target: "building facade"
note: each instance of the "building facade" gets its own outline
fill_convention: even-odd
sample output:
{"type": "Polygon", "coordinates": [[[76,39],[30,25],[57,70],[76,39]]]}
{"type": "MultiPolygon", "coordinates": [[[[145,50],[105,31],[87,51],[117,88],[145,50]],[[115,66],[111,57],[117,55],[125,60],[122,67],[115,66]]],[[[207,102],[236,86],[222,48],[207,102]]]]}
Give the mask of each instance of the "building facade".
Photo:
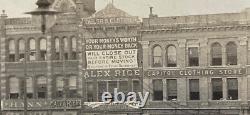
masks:
{"type": "Polygon", "coordinates": [[[1,74],[1,115],[22,115],[24,108],[24,97],[27,97],[27,111],[29,115],[58,115],[62,114],[73,115],[187,115],[250,115],[249,106],[250,92],[248,72],[249,62],[249,35],[250,9],[237,13],[213,14],[203,15],[160,17],[151,13],[148,18],[139,19],[117,8],[112,4],[108,4],[105,8],[95,13],[95,0],[51,0],[51,8],[64,12],[56,17],[47,17],[48,23],[46,34],[42,34],[39,27],[40,17],[24,18],[8,18],[4,12],[0,18],[1,30],[1,74]],[[115,88],[122,93],[135,92],[150,93],[149,97],[145,106],[140,108],[136,108],[128,104],[102,104],[102,92],[110,92],[115,99],[115,88]]]}

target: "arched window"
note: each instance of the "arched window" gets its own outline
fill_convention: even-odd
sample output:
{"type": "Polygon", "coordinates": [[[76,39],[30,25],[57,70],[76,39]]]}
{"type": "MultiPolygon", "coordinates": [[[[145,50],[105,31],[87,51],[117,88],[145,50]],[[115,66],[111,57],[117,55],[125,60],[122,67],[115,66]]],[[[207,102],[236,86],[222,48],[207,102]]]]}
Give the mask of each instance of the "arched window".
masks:
{"type": "Polygon", "coordinates": [[[77,40],[74,36],[72,39],[72,59],[75,60],[77,59],[77,40]]]}
{"type": "Polygon", "coordinates": [[[168,47],[167,50],[167,66],[170,67],[176,67],[177,65],[177,61],[176,50],[175,46],[172,46],[172,45],[168,47]]]}
{"type": "Polygon", "coordinates": [[[68,42],[68,38],[64,37],[63,39],[64,51],[64,60],[68,60],[68,55],[69,49],[68,45],[69,46],[68,42]]]}
{"type": "Polygon", "coordinates": [[[30,39],[29,42],[29,47],[30,53],[29,57],[30,61],[34,61],[36,58],[35,59],[36,55],[36,46],[35,39],[30,39]]]}
{"type": "Polygon", "coordinates": [[[69,98],[73,98],[77,96],[77,77],[75,76],[70,76],[69,81],[69,98]]]}
{"type": "Polygon", "coordinates": [[[40,98],[46,98],[47,94],[47,81],[46,77],[42,76],[40,77],[38,77],[37,80],[37,97],[40,98]]]}
{"type": "Polygon", "coordinates": [[[229,42],[226,46],[227,61],[227,65],[237,65],[237,45],[233,42],[229,42]]]}
{"type": "Polygon", "coordinates": [[[153,49],[153,67],[162,67],[162,50],[160,46],[155,46],[153,49]]]}
{"type": "Polygon", "coordinates": [[[10,87],[9,91],[10,93],[9,92],[10,99],[18,99],[19,97],[19,79],[15,77],[11,77],[9,80],[9,89],[10,87]]]}
{"type": "Polygon", "coordinates": [[[222,48],[220,44],[218,43],[213,43],[211,47],[211,53],[212,61],[211,59],[212,63],[212,66],[217,66],[222,65],[222,48]]]}
{"type": "Polygon", "coordinates": [[[34,91],[33,86],[33,82],[31,77],[28,77],[26,80],[26,85],[27,91],[26,89],[27,93],[27,98],[33,98],[33,89],[34,91]]]}
{"type": "Polygon", "coordinates": [[[56,97],[62,98],[63,97],[64,89],[64,78],[62,76],[58,76],[56,79],[56,88],[57,92],[56,93],[56,97]]]}
{"type": "Polygon", "coordinates": [[[54,42],[55,42],[55,46],[54,44],[55,48],[55,54],[54,58],[55,60],[59,60],[60,58],[60,42],[59,38],[56,38],[54,42]]]}
{"type": "Polygon", "coordinates": [[[41,39],[40,42],[40,59],[44,61],[45,60],[47,59],[47,43],[46,39],[41,39]]]}
{"type": "Polygon", "coordinates": [[[9,40],[9,44],[8,42],[9,48],[9,60],[10,62],[14,62],[15,60],[15,41],[13,40],[9,40]]]}
{"type": "Polygon", "coordinates": [[[19,61],[20,61],[24,60],[25,52],[25,41],[22,39],[20,39],[19,42],[19,61]]]}

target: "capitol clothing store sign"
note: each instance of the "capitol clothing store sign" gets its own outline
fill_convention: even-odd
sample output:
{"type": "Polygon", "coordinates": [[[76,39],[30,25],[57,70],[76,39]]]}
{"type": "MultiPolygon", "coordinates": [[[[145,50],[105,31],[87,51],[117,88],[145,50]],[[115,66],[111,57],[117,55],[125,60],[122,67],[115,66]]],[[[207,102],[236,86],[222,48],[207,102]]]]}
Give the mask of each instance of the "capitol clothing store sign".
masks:
{"type": "Polygon", "coordinates": [[[104,69],[123,68],[138,68],[138,38],[136,37],[120,37],[118,38],[100,38],[86,39],[86,45],[85,50],[86,48],[86,53],[87,69],[104,69]]]}

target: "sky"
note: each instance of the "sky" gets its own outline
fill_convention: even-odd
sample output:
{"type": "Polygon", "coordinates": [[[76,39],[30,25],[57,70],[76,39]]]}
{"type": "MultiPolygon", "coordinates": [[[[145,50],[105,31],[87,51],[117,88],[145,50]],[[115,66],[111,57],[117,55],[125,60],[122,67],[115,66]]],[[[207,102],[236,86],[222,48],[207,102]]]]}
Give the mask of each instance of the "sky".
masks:
{"type": "MultiPolygon", "coordinates": [[[[250,0],[114,0],[114,3],[116,7],[125,11],[134,16],[138,16],[142,18],[147,17],[148,17],[149,12],[149,8],[150,6],[154,7],[153,12],[159,16],[161,17],[168,16],[175,16],[190,15],[205,14],[226,13],[242,12],[245,8],[250,8],[250,0]]],[[[0,0],[0,10],[6,10],[8,17],[24,17],[29,15],[24,14],[24,12],[30,11],[36,8],[35,2],[38,0],[0,0]]],[[[96,10],[99,11],[99,10],[104,8],[110,0],[96,0],[96,10]]]]}

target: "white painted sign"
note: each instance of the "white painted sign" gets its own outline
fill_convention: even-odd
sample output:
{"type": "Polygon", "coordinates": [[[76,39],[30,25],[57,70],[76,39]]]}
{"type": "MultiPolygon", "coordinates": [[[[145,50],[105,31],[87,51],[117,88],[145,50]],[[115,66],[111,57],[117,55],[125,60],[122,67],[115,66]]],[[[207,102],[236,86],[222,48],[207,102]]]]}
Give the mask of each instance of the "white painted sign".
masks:
{"type": "Polygon", "coordinates": [[[138,66],[137,60],[137,56],[138,50],[136,49],[125,49],[123,50],[108,50],[90,51],[86,51],[87,69],[102,69],[119,68],[137,68],[138,66]]]}

